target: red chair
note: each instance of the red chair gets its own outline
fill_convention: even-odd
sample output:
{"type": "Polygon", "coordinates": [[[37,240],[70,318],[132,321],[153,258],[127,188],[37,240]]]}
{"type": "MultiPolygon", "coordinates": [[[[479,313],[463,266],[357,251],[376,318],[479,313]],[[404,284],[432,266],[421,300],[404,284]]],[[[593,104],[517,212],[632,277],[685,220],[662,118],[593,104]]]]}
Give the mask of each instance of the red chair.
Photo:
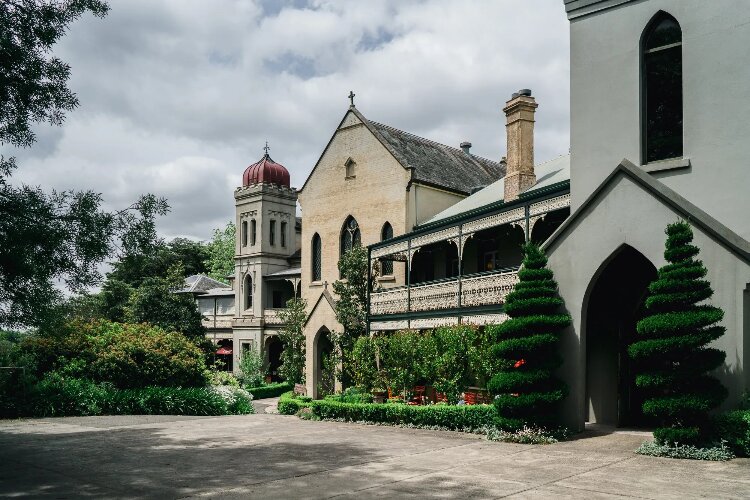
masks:
{"type": "Polygon", "coordinates": [[[417,405],[424,405],[424,396],[426,388],[425,386],[415,386],[413,389],[413,395],[409,404],[413,403],[417,405]]]}

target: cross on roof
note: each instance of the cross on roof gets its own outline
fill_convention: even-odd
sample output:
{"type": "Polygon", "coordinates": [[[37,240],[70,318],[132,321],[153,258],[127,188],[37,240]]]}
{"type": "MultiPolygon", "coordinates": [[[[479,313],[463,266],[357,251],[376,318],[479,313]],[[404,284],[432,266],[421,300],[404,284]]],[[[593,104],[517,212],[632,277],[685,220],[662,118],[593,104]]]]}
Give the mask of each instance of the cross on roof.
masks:
{"type": "Polygon", "coordinates": [[[265,144],[264,150],[266,155],[268,155],[268,150],[269,152],[270,148],[268,145],[268,141],[266,141],[265,144]]]}
{"type": "Polygon", "coordinates": [[[354,107],[354,98],[356,94],[352,91],[351,90],[348,96],[348,97],[350,100],[350,106],[353,107],[354,107]]]}

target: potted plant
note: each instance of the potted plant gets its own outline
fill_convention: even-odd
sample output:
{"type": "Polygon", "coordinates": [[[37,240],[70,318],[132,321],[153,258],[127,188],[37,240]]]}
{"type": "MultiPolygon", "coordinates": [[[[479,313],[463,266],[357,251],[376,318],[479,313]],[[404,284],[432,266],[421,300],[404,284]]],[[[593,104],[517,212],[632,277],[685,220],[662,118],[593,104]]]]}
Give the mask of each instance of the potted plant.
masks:
{"type": "Polygon", "coordinates": [[[371,389],[371,393],[373,397],[373,403],[384,403],[387,396],[387,392],[384,388],[378,387],[371,389]]]}

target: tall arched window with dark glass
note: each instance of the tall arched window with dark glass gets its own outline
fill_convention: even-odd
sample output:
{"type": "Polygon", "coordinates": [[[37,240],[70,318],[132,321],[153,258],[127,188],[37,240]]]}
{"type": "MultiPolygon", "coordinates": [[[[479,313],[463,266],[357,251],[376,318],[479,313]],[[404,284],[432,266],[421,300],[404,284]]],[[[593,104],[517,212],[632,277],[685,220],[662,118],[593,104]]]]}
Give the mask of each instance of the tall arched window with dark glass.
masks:
{"type": "Polygon", "coordinates": [[[660,11],[652,20],[644,32],[643,43],[643,113],[644,139],[644,159],[646,163],[683,156],[683,102],[682,79],[682,32],[679,23],[670,15],[660,11]]]}
{"type": "Polygon", "coordinates": [[[343,255],[349,251],[355,246],[361,246],[361,233],[357,221],[352,216],[348,216],[341,230],[341,236],[340,255],[343,255]]]}
{"type": "Polygon", "coordinates": [[[320,281],[322,278],[322,249],[321,238],[316,232],[313,236],[311,244],[312,250],[311,271],[312,277],[312,281],[320,281]]]}
{"type": "MultiPolygon", "coordinates": [[[[381,233],[381,241],[384,241],[393,238],[393,228],[389,222],[385,222],[382,228],[381,233]]],[[[383,276],[388,276],[393,275],[393,261],[389,260],[382,260],[381,263],[381,271],[383,276]]]]}

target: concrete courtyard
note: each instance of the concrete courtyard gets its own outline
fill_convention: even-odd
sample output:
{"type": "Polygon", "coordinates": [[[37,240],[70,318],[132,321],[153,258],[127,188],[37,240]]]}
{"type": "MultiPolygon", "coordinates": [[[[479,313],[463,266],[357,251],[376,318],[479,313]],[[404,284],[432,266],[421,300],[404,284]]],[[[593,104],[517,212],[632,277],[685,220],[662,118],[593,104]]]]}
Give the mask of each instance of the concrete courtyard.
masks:
{"type": "Polygon", "coordinates": [[[571,442],[540,446],[488,442],[481,437],[462,434],[341,423],[303,421],[295,417],[261,413],[247,416],[203,417],[150,416],[88,417],[0,421],[0,497],[213,498],[359,498],[502,498],[750,498],[750,460],[738,459],[725,463],[662,459],[634,455],[633,451],[645,438],[644,433],[600,433],[588,431],[571,442]]]}

